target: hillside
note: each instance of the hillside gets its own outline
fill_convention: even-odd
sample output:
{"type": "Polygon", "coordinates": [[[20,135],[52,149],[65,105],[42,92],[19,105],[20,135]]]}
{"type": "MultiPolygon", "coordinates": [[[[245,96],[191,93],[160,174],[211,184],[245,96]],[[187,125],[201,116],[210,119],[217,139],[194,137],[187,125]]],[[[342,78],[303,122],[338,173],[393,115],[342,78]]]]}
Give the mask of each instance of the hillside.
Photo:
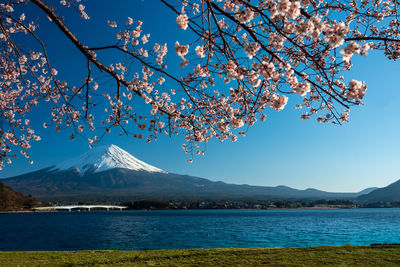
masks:
{"type": "Polygon", "coordinates": [[[379,188],[367,194],[359,196],[357,200],[361,202],[371,202],[369,203],[376,202],[400,202],[400,180],[397,181],[385,187],[381,188],[379,188]]]}
{"type": "Polygon", "coordinates": [[[39,203],[36,199],[31,196],[27,196],[21,193],[16,191],[0,182],[0,210],[13,210],[30,209],[30,208],[38,205],[39,203]]]}

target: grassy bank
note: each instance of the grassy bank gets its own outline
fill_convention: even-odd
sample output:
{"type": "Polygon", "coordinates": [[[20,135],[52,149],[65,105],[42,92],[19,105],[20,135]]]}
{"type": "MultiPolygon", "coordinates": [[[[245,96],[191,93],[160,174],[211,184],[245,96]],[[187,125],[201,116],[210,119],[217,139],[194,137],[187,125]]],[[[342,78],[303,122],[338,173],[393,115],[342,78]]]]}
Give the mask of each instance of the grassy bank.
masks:
{"type": "Polygon", "coordinates": [[[137,251],[82,251],[60,252],[0,252],[0,266],[108,266],[225,266],[258,266],[262,265],[279,266],[319,266],[323,265],[336,266],[400,266],[400,246],[389,246],[369,247],[346,246],[338,247],[317,247],[295,248],[238,248],[216,249],[193,249],[171,250],[137,251]]]}

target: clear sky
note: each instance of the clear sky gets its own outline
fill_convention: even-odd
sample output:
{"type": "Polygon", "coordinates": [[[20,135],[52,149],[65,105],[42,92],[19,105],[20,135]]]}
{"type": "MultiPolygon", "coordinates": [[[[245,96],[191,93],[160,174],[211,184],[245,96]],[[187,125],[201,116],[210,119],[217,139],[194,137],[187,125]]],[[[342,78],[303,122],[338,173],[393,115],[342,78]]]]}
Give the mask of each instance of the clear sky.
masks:
{"type": "MultiPolygon", "coordinates": [[[[350,113],[350,122],[340,126],[320,124],[313,119],[307,121],[301,120],[299,111],[293,109],[296,96],[290,97],[287,107],[279,113],[270,109],[267,112],[268,117],[266,122],[257,124],[235,143],[228,141],[222,143],[215,141],[208,143],[205,155],[195,157],[192,164],[186,163],[188,158],[180,147],[183,142],[182,136],[174,137],[160,136],[159,140],[150,144],[130,137],[118,137],[115,130],[103,140],[101,144],[116,144],[136,157],[148,163],[171,172],[196,176],[232,183],[273,186],[278,185],[285,185],[300,189],[312,187],[323,190],[348,192],[357,191],[373,186],[384,187],[400,178],[400,64],[386,59],[381,53],[373,52],[367,57],[354,57],[352,72],[345,73],[345,77],[365,81],[368,86],[367,94],[364,99],[365,106],[353,108],[350,113]]],[[[87,12],[91,18],[89,22],[79,19],[76,14],[67,11],[74,19],[66,19],[67,26],[87,45],[107,45],[112,43],[114,32],[106,24],[106,20],[116,20],[123,23],[126,17],[143,20],[145,31],[151,33],[150,40],[162,43],[167,41],[171,52],[175,40],[179,40],[182,32],[176,27],[175,16],[155,0],[117,0],[113,1],[97,0],[86,2],[87,12]]],[[[57,133],[51,129],[44,129],[39,127],[47,113],[39,108],[32,113],[32,120],[43,141],[32,143],[31,156],[35,163],[31,165],[23,158],[15,159],[13,163],[0,172],[0,177],[4,178],[46,167],[80,154],[89,150],[86,139],[80,138],[70,141],[65,133],[57,133]]],[[[48,49],[52,63],[60,72],[60,78],[68,80],[82,80],[85,61],[67,39],[45,21],[40,20],[40,35],[48,44],[48,49]]],[[[39,9],[30,11],[39,14],[39,9]]]]}

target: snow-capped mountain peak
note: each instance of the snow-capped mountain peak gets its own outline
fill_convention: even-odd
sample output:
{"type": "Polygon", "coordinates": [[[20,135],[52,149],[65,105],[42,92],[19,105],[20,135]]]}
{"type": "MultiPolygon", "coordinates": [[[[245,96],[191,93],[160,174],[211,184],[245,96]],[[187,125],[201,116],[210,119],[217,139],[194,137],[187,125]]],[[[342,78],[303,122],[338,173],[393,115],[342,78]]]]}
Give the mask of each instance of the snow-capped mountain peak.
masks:
{"type": "Polygon", "coordinates": [[[99,172],[115,168],[123,168],[132,170],[152,172],[158,172],[167,173],[164,170],[157,168],[142,161],[136,158],[126,151],[114,145],[109,145],[107,146],[100,146],[92,148],[91,150],[75,158],[66,161],[56,165],[54,169],[62,170],[77,169],[80,173],[84,173],[90,170],[95,172],[99,172]]]}

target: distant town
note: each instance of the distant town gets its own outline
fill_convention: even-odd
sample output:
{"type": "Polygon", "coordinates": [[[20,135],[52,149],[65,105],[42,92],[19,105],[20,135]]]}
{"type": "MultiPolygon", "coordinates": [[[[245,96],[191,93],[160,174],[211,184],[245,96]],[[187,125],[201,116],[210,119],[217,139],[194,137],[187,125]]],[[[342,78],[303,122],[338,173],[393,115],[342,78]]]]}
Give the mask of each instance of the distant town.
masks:
{"type": "MultiPolygon", "coordinates": [[[[257,201],[253,200],[199,200],[195,201],[191,200],[176,200],[172,201],[154,200],[145,200],[126,202],[116,202],[111,204],[126,206],[128,210],[166,210],[203,209],[340,209],[363,208],[400,208],[400,202],[387,202],[365,203],[357,203],[350,200],[321,200],[311,200],[294,201],[276,200],[278,201],[268,200],[257,201]]],[[[92,203],[78,202],[72,204],[77,204],[81,205],[88,204],[100,204],[98,203],[92,203]]],[[[60,203],[52,202],[51,205],[60,205],[60,203]]]]}

